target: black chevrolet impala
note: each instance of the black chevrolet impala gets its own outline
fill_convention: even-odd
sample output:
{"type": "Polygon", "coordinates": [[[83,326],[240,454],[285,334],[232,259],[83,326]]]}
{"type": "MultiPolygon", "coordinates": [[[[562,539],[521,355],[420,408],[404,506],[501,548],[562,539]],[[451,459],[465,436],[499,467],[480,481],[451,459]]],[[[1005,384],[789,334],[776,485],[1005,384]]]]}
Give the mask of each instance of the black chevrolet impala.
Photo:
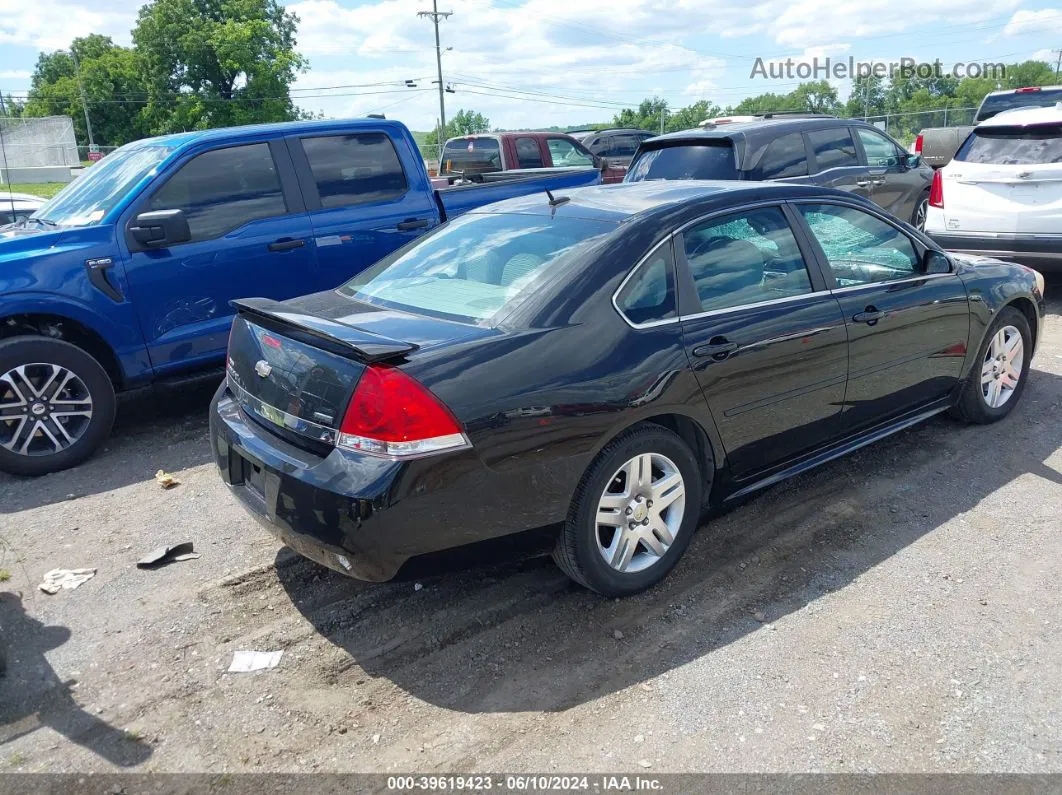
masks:
{"type": "Polygon", "coordinates": [[[917,231],[850,193],[787,184],[642,182],[520,198],[464,215],[385,259],[336,290],[281,303],[260,299],[240,300],[229,344],[227,378],[211,406],[211,438],[222,477],[249,510],[295,550],[333,569],[367,580],[386,581],[413,557],[535,529],[555,529],[554,559],[573,580],[606,595],[632,594],[660,580],[677,563],[706,508],[754,491],[949,409],[967,422],[987,423],[1007,416],[1021,396],[1043,320],[1043,279],[1033,270],[999,261],[948,256],[917,231]]]}

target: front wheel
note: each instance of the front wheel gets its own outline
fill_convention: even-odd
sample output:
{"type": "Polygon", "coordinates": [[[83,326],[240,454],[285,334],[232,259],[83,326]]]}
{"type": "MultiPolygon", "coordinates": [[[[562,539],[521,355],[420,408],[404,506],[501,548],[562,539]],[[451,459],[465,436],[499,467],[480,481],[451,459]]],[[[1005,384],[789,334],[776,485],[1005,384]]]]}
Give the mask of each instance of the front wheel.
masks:
{"type": "Polygon", "coordinates": [[[0,471],[26,476],[37,476],[69,468],[88,458],[109,435],[115,412],[114,388],[105,370],[90,354],[67,342],[43,337],[23,336],[0,341],[0,471]]]}
{"type": "Polygon", "coordinates": [[[1007,307],[1000,311],[985,337],[956,408],[958,416],[967,422],[983,424],[997,421],[1008,415],[1017,403],[1025,387],[1032,353],[1031,331],[1025,314],[1013,307],[1007,307]]]}
{"type": "Polygon", "coordinates": [[[914,210],[911,221],[911,225],[921,232],[924,232],[927,218],[929,203],[929,193],[924,193],[919,199],[914,210]]]}
{"type": "Polygon", "coordinates": [[[679,436],[660,426],[644,425],[622,434],[607,445],[595,459],[578,486],[565,526],[552,555],[560,568],[575,581],[596,592],[613,598],[643,591],[664,578],[675,565],[689,543],[700,515],[702,474],[696,460],[688,445],[679,436]]]}

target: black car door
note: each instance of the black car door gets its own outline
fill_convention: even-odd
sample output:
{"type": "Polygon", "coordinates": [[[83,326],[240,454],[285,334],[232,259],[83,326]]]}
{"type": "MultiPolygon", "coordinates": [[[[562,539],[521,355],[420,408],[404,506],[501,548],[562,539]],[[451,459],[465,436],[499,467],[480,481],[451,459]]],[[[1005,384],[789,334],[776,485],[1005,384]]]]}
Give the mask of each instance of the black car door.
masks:
{"type": "Polygon", "coordinates": [[[851,430],[872,425],[947,396],[960,379],[969,333],[969,311],[966,287],[956,273],[924,273],[924,246],[884,215],[839,202],[810,200],[793,204],[804,221],[823,264],[823,272],[844,313],[849,339],[849,372],[845,403],[845,428],[851,430]]]}
{"type": "Polygon", "coordinates": [[[903,221],[912,221],[915,209],[927,187],[926,178],[922,170],[907,167],[907,153],[891,139],[869,126],[856,125],[854,129],[868,168],[872,186],[870,197],[874,202],[903,221]]]}
{"type": "Polygon", "coordinates": [[[843,316],[810,252],[799,245],[783,205],[767,204],[707,218],[684,227],[676,240],[683,343],[724,446],[732,476],[739,481],[829,440],[839,433],[839,416],[846,382],[848,355],[843,316]]]}
{"type": "Polygon", "coordinates": [[[871,194],[872,182],[867,165],[861,161],[860,157],[850,129],[847,125],[837,125],[818,129],[810,130],[805,134],[811,172],[813,176],[812,181],[817,185],[848,191],[869,199],[871,194]]]}

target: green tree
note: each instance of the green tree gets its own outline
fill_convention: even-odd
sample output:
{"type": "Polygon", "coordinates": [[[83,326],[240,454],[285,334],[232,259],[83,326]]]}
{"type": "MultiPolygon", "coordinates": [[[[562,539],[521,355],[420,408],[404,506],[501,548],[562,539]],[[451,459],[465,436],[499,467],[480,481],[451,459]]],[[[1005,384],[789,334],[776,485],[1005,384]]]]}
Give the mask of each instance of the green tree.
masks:
{"type": "Polygon", "coordinates": [[[670,113],[666,121],[666,131],[671,132],[695,128],[704,120],[720,114],[720,107],[707,100],[700,100],[670,113]]]}
{"type": "MultiPolygon", "coordinates": [[[[445,132],[444,142],[451,138],[485,132],[491,129],[489,119],[479,112],[461,109],[452,118],[447,121],[445,132]]],[[[428,133],[425,137],[425,144],[431,146],[438,145],[438,129],[428,133]]]]}
{"type": "Polygon", "coordinates": [[[148,99],[143,116],[152,133],[294,119],[300,115],[290,96],[290,87],[297,74],[307,68],[307,61],[295,51],[295,36],[298,19],[275,0],[157,0],[142,7],[132,37],[147,81],[148,99]]]}
{"type": "Polygon", "coordinates": [[[871,75],[854,77],[851,92],[843,110],[845,116],[852,118],[881,115],[885,113],[885,76],[871,75]]]}
{"type": "Polygon", "coordinates": [[[0,93],[0,116],[11,118],[17,118],[23,115],[25,104],[24,100],[16,99],[9,93],[5,96],[0,93]]]}

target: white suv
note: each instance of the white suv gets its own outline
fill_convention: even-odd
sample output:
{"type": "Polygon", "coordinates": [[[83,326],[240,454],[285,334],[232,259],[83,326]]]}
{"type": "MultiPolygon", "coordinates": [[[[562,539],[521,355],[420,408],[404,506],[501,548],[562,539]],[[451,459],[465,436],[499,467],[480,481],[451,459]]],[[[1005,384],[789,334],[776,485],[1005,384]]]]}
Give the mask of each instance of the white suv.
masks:
{"type": "Polygon", "coordinates": [[[945,249],[1012,260],[1042,270],[1062,270],[1062,102],[1051,107],[1024,108],[1000,113],[978,124],[948,165],[934,173],[925,228],[926,233],[945,249]]]}

